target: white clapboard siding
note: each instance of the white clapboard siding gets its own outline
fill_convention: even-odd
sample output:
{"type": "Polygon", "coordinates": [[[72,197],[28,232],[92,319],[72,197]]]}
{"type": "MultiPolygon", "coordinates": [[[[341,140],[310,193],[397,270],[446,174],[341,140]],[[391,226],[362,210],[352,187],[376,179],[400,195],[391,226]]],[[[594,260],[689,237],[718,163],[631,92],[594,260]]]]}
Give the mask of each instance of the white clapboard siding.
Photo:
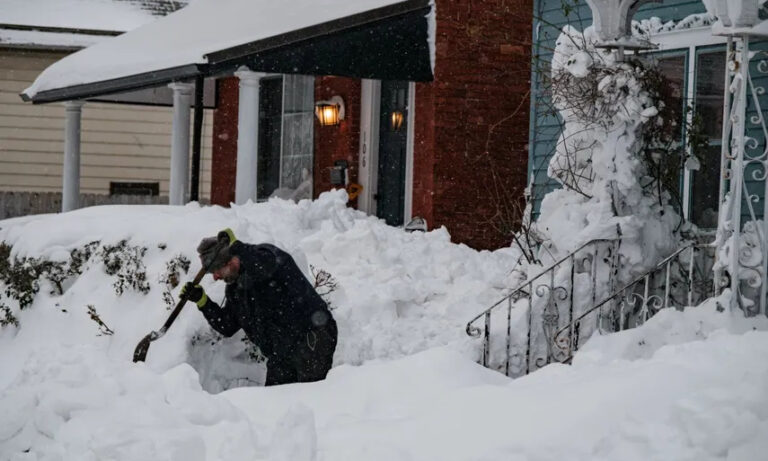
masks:
{"type": "MultiPolygon", "coordinates": [[[[23,102],[19,96],[45,68],[67,54],[63,53],[4,49],[0,48],[0,191],[61,192],[65,118],[65,110],[62,103],[38,105],[23,102]]],[[[110,181],[127,182],[158,182],[161,196],[168,196],[170,169],[170,146],[172,135],[172,108],[162,107],[87,102],[83,108],[81,143],[81,192],[85,194],[109,194],[110,181]]],[[[207,201],[210,197],[212,136],[212,111],[206,110],[204,115],[201,172],[200,198],[207,201]]]]}

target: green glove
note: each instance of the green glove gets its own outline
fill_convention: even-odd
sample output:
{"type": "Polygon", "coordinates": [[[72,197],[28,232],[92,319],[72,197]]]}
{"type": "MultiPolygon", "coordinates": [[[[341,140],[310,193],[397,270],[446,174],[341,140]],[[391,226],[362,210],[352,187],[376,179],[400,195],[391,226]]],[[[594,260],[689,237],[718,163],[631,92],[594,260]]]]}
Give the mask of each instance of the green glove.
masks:
{"type": "Polygon", "coordinates": [[[237,240],[233,232],[230,228],[226,228],[218,233],[217,237],[219,241],[221,241],[226,242],[230,247],[234,242],[238,241],[237,240]]]}
{"type": "Polygon", "coordinates": [[[182,288],[180,294],[181,298],[186,296],[187,300],[191,301],[196,303],[199,308],[202,308],[207,303],[208,299],[207,295],[204,290],[200,285],[196,285],[191,282],[187,282],[182,288]]]}

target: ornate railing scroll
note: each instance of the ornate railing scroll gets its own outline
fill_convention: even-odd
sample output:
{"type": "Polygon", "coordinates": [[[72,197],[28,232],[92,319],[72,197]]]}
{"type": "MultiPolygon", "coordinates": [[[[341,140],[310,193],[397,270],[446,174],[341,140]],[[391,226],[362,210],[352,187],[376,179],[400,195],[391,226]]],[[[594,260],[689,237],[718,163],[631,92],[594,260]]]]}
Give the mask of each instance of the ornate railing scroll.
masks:
{"type": "Polygon", "coordinates": [[[468,322],[465,330],[470,336],[483,337],[482,365],[502,371],[508,376],[520,376],[553,362],[563,362],[569,358],[581,340],[586,339],[597,326],[597,321],[593,326],[586,328],[575,326],[563,337],[556,340],[555,336],[563,325],[572,324],[573,319],[591,307],[595,301],[612,293],[612,286],[604,281],[615,280],[614,275],[618,266],[619,240],[599,239],[587,243],[534,276],[493,305],[468,322]],[[501,331],[492,331],[493,314],[505,317],[506,323],[501,331]],[[492,343],[492,339],[505,335],[504,345],[492,343]],[[520,318],[512,319],[515,310],[526,310],[520,318]],[[515,320],[518,327],[525,324],[525,328],[511,328],[515,320]],[[483,318],[483,326],[475,325],[483,318]]]}
{"type": "Polygon", "coordinates": [[[768,288],[765,277],[768,270],[768,228],[766,202],[768,194],[768,130],[762,108],[765,104],[766,90],[754,80],[768,76],[768,52],[750,50],[750,35],[739,33],[728,37],[727,52],[728,60],[725,78],[724,111],[722,139],[720,200],[718,230],[716,242],[719,261],[715,268],[715,279],[720,288],[729,285],[733,294],[730,305],[731,309],[742,309],[746,315],[766,314],[766,295],[768,288]]]}

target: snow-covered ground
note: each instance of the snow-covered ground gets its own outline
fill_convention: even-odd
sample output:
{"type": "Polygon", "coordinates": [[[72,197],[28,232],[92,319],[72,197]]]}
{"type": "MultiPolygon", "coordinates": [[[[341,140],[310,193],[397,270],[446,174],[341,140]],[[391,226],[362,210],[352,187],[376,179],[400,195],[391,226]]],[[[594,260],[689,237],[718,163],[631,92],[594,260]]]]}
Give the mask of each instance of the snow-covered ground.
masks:
{"type": "MultiPolygon", "coordinates": [[[[515,251],[478,252],[450,242],[446,230],[409,234],[344,206],[345,194],[337,191],[297,205],[279,200],[224,209],[217,207],[116,206],[91,208],[63,214],[0,221],[0,239],[13,245],[13,255],[66,259],[71,249],[99,239],[104,244],[125,240],[148,248],[145,259],[150,293],[127,292],[117,297],[102,263],[94,258],[63,295],[49,295],[50,287],[42,287],[33,305],[18,313],[20,328],[6,326],[0,332],[0,460],[224,460],[235,459],[308,460],[710,460],[760,460],[768,450],[768,319],[748,320],[718,310],[715,302],[685,312],[663,311],[642,328],[591,339],[570,366],[552,366],[515,381],[475,364],[478,343],[464,336],[463,323],[502,294],[517,258],[515,251]],[[152,344],[145,365],[130,362],[137,340],[162,324],[168,313],[162,300],[160,277],[168,260],[181,253],[193,260],[190,274],[199,268],[194,249],[199,239],[225,227],[231,227],[243,241],[274,243],[290,251],[299,262],[329,271],[340,284],[331,296],[341,333],[334,366],[325,382],[274,387],[242,387],[209,394],[231,384],[242,345],[236,338],[210,348],[190,339],[208,328],[193,305],[187,307],[167,335],[152,344]],[[114,335],[101,335],[86,306],[92,305],[114,335]],[[210,365],[220,361],[231,365],[218,370],[210,365]]],[[[223,287],[206,278],[204,284],[214,299],[222,298],[223,287]]]]}

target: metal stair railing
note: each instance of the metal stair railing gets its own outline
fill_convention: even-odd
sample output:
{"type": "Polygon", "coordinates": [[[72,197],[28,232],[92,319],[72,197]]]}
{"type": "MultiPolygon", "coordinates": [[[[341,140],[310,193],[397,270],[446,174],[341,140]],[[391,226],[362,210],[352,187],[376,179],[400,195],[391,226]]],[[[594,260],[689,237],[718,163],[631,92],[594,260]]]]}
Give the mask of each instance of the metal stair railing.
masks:
{"type": "MultiPolygon", "coordinates": [[[[555,350],[548,345],[545,358],[532,359],[533,323],[533,311],[542,306],[541,313],[545,335],[552,337],[557,330],[561,310],[567,312],[568,323],[572,323],[576,307],[574,293],[576,279],[582,280],[586,274],[590,282],[592,304],[597,300],[598,292],[604,291],[604,287],[597,287],[598,278],[614,279],[613,274],[617,266],[620,240],[614,239],[597,239],[586,243],[574,251],[543,270],[468,322],[466,328],[467,335],[475,337],[483,336],[482,364],[487,367],[491,367],[491,319],[494,312],[506,305],[506,350],[503,368],[505,375],[510,376],[512,361],[512,309],[520,304],[519,301],[525,298],[528,306],[527,319],[528,328],[524,346],[524,364],[520,363],[520,368],[516,374],[526,374],[532,371],[532,366],[540,367],[555,360],[555,350]],[[474,325],[480,318],[484,318],[483,328],[474,325]],[[563,274],[567,276],[568,280],[561,281],[563,274]]],[[[516,353],[517,362],[522,362],[522,353],[516,353]]]]}
{"type": "Polygon", "coordinates": [[[615,286],[618,277],[620,240],[598,239],[587,243],[542,271],[469,321],[466,327],[467,334],[474,337],[483,336],[483,349],[481,362],[484,366],[501,370],[508,376],[525,375],[552,362],[569,363],[577,350],[594,331],[613,332],[638,326],[663,308],[697,304],[715,293],[712,272],[715,247],[711,244],[689,244],[682,247],[653,267],[617,290],[615,286]],[[506,342],[502,362],[491,363],[498,354],[492,354],[492,315],[506,305],[506,342]],[[527,305],[525,343],[513,346],[512,310],[527,305]],[[540,328],[534,328],[534,319],[540,319],[540,328]],[[517,371],[511,375],[513,362],[518,364],[517,371]],[[484,321],[482,328],[475,325],[482,317],[484,321]],[[583,289],[587,280],[589,290],[583,289]]]}
{"type": "MultiPolygon", "coordinates": [[[[716,286],[712,268],[715,258],[716,246],[712,243],[692,243],[682,247],[663,260],[650,270],[637,277],[574,319],[566,326],[558,330],[553,339],[555,344],[562,343],[565,339],[561,337],[568,331],[579,328],[579,324],[591,314],[598,310],[604,311],[608,305],[609,313],[602,312],[601,318],[612,320],[607,329],[610,332],[620,331],[642,325],[655,314],[666,308],[680,308],[696,305],[717,294],[720,287],[716,286]],[[672,277],[675,266],[683,271],[672,277]]],[[[566,361],[572,360],[574,349],[566,361]]]]}

